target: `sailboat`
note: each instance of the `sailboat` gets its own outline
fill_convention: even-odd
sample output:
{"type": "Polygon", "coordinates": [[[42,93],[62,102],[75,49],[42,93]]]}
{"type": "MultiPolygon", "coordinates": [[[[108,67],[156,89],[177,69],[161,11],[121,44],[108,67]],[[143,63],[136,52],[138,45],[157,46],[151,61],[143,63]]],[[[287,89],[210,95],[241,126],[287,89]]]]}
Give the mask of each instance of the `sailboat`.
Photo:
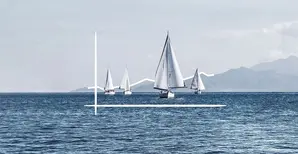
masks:
{"type": "Polygon", "coordinates": [[[174,92],[173,94],[172,89],[179,88],[184,88],[186,87],[180,70],[178,62],[177,62],[175,54],[171,46],[169,34],[169,32],[168,31],[166,38],[162,53],[160,59],[156,72],[155,77],[154,89],[162,90],[160,92],[160,98],[173,98],[174,96],[174,92]]]}
{"type": "Polygon", "coordinates": [[[124,95],[131,95],[132,94],[130,84],[128,73],[127,69],[126,67],[123,78],[122,79],[121,84],[119,88],[124,90],[124,95]]]}
{"type": "Polygon", "coordinates": [[[109,69],[108,68],[107,72],[105,85],[104,90],[104,94],[109,95],[114,95],[115,93],[114,86],[113,86],[111,74],[109,69]]]}
{"type": "Polygon", "coordinates": [[[191,83],[190,89],[194,89],[196,91],[193,93],[197,94],[201,94],[201,91],[206,89],[205,88],[205,87],[200,76],[200,73],[198,69],[196,69],[194,76],[191,83]]]}

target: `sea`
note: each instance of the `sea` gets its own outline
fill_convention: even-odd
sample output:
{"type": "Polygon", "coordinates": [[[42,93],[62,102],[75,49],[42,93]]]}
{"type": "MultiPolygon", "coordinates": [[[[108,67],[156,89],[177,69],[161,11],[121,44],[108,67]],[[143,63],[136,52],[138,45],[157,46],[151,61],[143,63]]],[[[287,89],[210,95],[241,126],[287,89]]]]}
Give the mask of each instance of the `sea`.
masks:
{"type": "Polygon", "coordinates": [[[162,99],[158,97],[158,93],[134,93],[130,96],[124,96],[118,93],[114,96],[108,96],[98,93],[98,104],[221,104],[227,106],[216,108],[98,108],[98,114],[94,115],[94,108],[83,106],[94,104],[94,97],[92,93],[0,93],[0,153],[60,153],[71,153],[86,154],[90,153],[115,154],[152,154],[190,153],[223,154],[243,153],[248,154],[271,154],[275,153],[292,154],[298,154],[298,93],[204,93],[197,95],[190,93],[176,93],[176,98],[170,99],[162,99]]]}

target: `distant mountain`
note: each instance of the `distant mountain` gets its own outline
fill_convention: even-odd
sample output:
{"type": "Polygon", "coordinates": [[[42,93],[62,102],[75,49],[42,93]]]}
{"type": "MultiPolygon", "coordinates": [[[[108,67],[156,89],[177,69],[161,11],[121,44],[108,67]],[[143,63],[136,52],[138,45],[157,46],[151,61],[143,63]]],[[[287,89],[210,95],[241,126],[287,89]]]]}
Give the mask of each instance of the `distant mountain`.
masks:
{"type": "MultiPolygon", "coordinates": [[[[222,91],[230,92],[228,91],[235,92],[263,92],[286,91],[298,91],[298,76],[286,75],[277,73],[273,71],[255,71],[248,68],[242,67],[237,69],[232,69],[226,72],[220,74],[216,74],[216,75],[212,77],[208,77],[201,75],[207,91],[218,92],[224,92],[222,91]]],[[[143,84],[140,86],[132,90],[139,93],[139,91],[146,92],[152,92],[153,83],[148,84],[143,84]]],[[[192,91],[188,88],[179,89],[174,90],[180,92],[188,92],[192,91]]],[[[191,79],[185,81],[187,86],[190,86],[191,79]]]]}
{"type": "Polygon", "coordinates": [[[269,70],[274,71],[277,73],[290,75],[294,75],[298,76],[298,57],[294,56],[291,56],[285,59],[280,59],[270,62],[266,62],[258,64],[250,68],[253,70],[258,71],[265,71],[269,70]]]}
{"type": "Polygon", "coordinates": [[[242,67],[237,69],[233,69],[223,73],[215,75],[214,77],[207,78],[205,81],[208,91],[244,91],[248,92],[252,91],[261,92],[265,91],[269,92],[278,91],[298,91],[298,77],[296,76],[281,74],[277,73],[274,71],[255,71],[248,68],[242,67]]]}
{"type": "MultiPolygon", "coordinates": [[[[93,89],[89,89],[86,87],[82,87],[84,88],[80,88],[70,91],[71,92],[94,92],[94,90],[93,89]]],[[[121,90],[117,88],[115,88],[116,93],[117,92],[121,92],[121,90]]],[[[99,88],[98,91],[98,92],[102,92],[99,88]]]]}
{"type": "MultiPolygon", "coordinates": [[[[298,92],[298,70],[296,66],[298,66],[298,58],[294,56],[291,56],[285,59],[280,59],[275,61],[263,63],[254,66],[250,68],[243,67],[232,69],[222,73],[214,75],[213,77],[209,77],[202,75],[201,76],[206,88],[206,91],[221,92],[219,91],[236,92],[298,92]]],[[[157,92],[153,88],[153,82],[144,82],[132,88],[132,92],[157,92]]],[[[177,89],[174,91],[183,92],[188,92],[193,91],[188,88],[181,88],[183,89],[177,89]]],[[[75,92],[84,92],[93,91],[85,88],[75,90],[75,92]]],[[[187,86],[189,87],[192,79],[190,79],[185,81],[187,86]]]]}
{"type": "Polygon", "coordinates": [[[82,87],[84,88],[80,88],[70,91],[71,92],[93,92],[93,90],[91,89],[86,88],[88,87],[82,87]]]}
{"type": "Polygon", "coordinates": [[[153,90],[154,84],[153,82],[146,81],[142,83],[133,87],[132,86],[132,91],[135,92],[158,92],[158,90],[154,89],[153,90]]]}

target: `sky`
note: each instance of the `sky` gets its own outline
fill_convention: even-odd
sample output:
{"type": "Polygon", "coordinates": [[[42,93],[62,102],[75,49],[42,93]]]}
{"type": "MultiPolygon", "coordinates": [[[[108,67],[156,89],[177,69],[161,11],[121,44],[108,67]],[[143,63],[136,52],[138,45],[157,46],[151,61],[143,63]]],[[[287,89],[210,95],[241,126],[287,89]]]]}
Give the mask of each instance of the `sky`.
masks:
{"type": "Polygon", "coordinates": [[[98,31],[98,84],[103,87],[107,68],[111,69],[114,85],[119,85],[126,66],[132,83],[146,77],[154,79],[155,71],[161,54],[167,31],[169,31],[172,45],[177,57],[183,76],[187,77],[193,74],[196,68],[207,73],[221,73],[232,68],[245,67],[250,67],[261,62],[270,61],[292,55],[298,55],[298,1],[294,0],[226,0],[222,1],[216,0],[135,0],[111,0],[107,1],[101,0],[52,0],[48,1],[32,0],[0,0],[0,92],[62,92],[93,85],[94,31],[98,31]]]}

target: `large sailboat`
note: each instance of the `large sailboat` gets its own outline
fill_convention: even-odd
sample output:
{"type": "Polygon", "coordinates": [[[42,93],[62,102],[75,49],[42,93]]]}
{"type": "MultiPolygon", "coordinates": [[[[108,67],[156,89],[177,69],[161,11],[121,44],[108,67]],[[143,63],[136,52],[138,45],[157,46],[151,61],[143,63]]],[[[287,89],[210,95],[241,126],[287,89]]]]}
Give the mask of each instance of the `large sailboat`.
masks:
{"type": "Polygon", "coordinates": [[[195,90],[195,94],[201,94],[201,91],[206,89],[205,88],[205,87],[200,76],[200,73],[198,69],[196,69],[196,70],[191,83],[190,89],[194,89],[195,90]]]}
{"type": "Polygon", "coordinates": [[[107,72],[105,85],[104,90],[104,94],[109,95],[114,95],[115,93],[115,92],[112,80],[111,74],[109,69],[108,68],[107,72]]]}
{"type": "Polygon", "coordinates": [[[163,49],[158,66],[156,71],[155,78],[154,89],[156,89],[161,90],[160,94],[160,98],[173,98],[174,96],[174,92],[173,94],[172,89],[179,88],[184,88],[186,87],[180,70],[178,62],[177,62],[175,54],[171,46],[169,34],[168,32],[167,35],[163,49]]]}
{"type": "Polygon", "coordinates": [[[128,73],[128,71],[126,67],[123,78],[122,79],[121,84],[119,88],[124,90],[124,95],[131,95],[132,94],[130,84],[128,73]]]}

